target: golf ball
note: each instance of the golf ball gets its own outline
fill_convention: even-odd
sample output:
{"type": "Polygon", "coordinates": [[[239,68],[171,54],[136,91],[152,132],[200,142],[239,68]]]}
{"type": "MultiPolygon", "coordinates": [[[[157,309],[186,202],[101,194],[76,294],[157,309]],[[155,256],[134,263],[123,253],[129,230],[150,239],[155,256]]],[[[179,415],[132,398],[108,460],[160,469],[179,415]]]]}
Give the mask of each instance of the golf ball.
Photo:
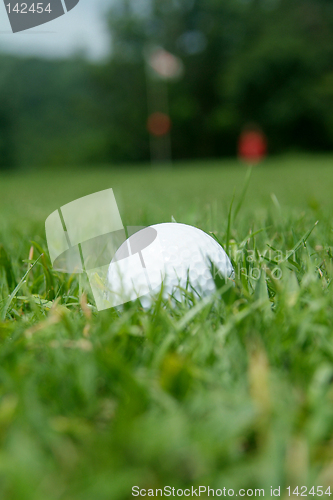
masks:
{"type": "Polygon", "coordinates": [[[108,299],[113,307],[141,297],[141,302],[144,307],[149,307],[151,303],[151,297],[160,291],[163,282],[163,295],[180,301],[185,290],[192,291],[195,295],[203,297],[212,294],[216,288],[213,276],[217,274],[224,279],[234,278],[234,271],[232,265],[225,251],[217,241],[201,230],[195,227],[178,223],[163,223],[147,227],[134,234],[123,243],[117,251],[109,267],[107,277],[108,299]]]}

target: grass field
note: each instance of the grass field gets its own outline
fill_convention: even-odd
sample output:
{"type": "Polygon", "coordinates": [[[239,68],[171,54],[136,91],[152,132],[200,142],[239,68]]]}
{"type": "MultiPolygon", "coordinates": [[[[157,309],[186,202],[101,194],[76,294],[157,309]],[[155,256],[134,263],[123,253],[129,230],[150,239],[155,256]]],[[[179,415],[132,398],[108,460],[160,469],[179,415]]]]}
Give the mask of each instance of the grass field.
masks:
{"type": "MultiPolygon", "coordinates": [[[[307,488],[308,497],[333,494],[333,268],[333,231],[332,216],[333,157],[288,157],[274,158],[252,171],[246,194],[247,169],[233,161],[175,165],[173,170],[99,167],[93,169],[19,172],[0,176],[0,500],[115,500],[132,498],[132,486],[138,486],[151,494],[166,486],[182,489],[204,486],[242,497],[241,489],[263,489],[267,498],[272,488],[281,488],[281,497],[296,496],[307,488]],[[236,287],[223,286],[210,301],[197,301],[191,296],[179,306],[156,302],[150,311],[144,312],[137,303],[129,304],[122,313],[112,310],[96,313],[89,290],[87,297],[76,278],[53,272],[46,253],[24,277],[46,247],[44,223],[49,213],[80,196],[113,187],[125,225],[141,225],[176,220],[213,232],[233,259],[236,275],[236,287]]],[[[202,488],[201,498],[209,498],[202,488]]]]}

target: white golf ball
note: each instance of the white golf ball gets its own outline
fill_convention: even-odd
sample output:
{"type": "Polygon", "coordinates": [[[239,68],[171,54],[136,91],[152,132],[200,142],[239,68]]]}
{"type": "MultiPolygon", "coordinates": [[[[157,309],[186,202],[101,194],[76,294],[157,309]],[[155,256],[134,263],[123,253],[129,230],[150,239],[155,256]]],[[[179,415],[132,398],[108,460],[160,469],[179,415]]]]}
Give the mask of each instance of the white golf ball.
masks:
{"type": "Polygon", "coordinates": [[[234,271],[231,263],[225,251],[217,241],[201,230],[192,226],[178,223],[163,223],[148,227],[139,231],[126,240],[117,251],[109,267],[107,278],[108,284],[108,299],[111,306],[116,306],[141,297],[142,306],[147,307],[151,305],[152,296],[160,291],[163,281],[163,292],[164,298],[170,296],[180,301],[185,290],[191,291],[196,295],[203,297],[212,294],[216,288],[213,276],[217,274],[226,280],[234,277],[234,271]]]}

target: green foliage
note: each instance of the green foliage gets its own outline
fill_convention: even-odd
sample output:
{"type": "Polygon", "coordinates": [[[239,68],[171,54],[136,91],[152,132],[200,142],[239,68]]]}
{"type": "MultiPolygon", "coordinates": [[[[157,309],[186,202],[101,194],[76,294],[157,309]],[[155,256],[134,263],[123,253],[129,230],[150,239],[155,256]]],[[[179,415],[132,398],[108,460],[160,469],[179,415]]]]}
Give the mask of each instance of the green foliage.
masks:
{"type": "MultiPolygon", "coordinates": [[[[172,2],[168,0],[151,2],[151,9],[135,8],[136,2],[129,0],[124,4],[123,0],[116,3],[110,13],[110,23],[114,44],[114,57],[109,64],[111,68],[116,62],[133,70],[132,82],[137,80],[135,67],[143,64],[142,55],[146,46],[159,45],[176,54],[183,60],[185,68],[184,79],[169,85],[173,131],[172,135],[174,151],[176,158],[227,155],[235,154],[238,135],[244,125],[251,122],[261,125],[267,134],[271,153],[288,149],[327,149],[332,147],[333,135],[330,110],[332,98],[329,82],[331,77],[331,64],[333,53],[333,10],[329,2],[313,0],[247,1],[230,1],[203,0],[172,2]]],[[[127,103],[133,102],[133,109],[137,109],[134,102],[135,92],[127,92],[127,103]]],[[[144,123],[145,115],[140,122],[144,123]]]]}
{"type": "Polygon", "coordinates": [[[271,486],[332,485],[332,456],[333,414],[332,409],[333,343],[333,242],[330,159],[316,158],[311,161],[282,159],[278,174],[274,165],[253,169],[251,180],[236,164],[181,166],[176,170],[133,172],[113,170],[111,177],[106,170],[43,172],[0,178],[5,188],[0,203],[0,325],[0,497],[5,500],[47,500],[129,499],[133,485],[155,489],[170,485],[178,488],[205,485],[215,488],[265,488],[267,497],[271,486]],[[98,314],[89,291],[76,277],[55,273],[48,260],[43,230],[44,218],[58,205],[111,183],[122,199],[125,223],[153,223],[175,214],[176,221],[197,224],[227,244],[235,267],[235,287],[220,282],[218,292],[202,301],[189,292],[184,302],[175,306],[159,297],[148,312],[137,303],[129,304],[122,311],[108,310],[98,314]],[[268,202],[266,196],[272,186],[275,194],[268,202]],[[14,197],[18,213],[9,211],[14,197]],[[311,185],[311,199],[305,180],[311,185]],[[151,194],[147,197],[147,185],[151,185],[151,194]],[[236,187],[233,206],[230,200],[236,187]]]}
{"type": "Polygon", "coordinates": [[[95,118],[94,91],[89,84],[90,65],[84,60],[76,59],[51,61],[34,58],[17,58],[1,55],[0,60],[0,167],[25,166],[29,167],[43,165],[53,166],[75,164],[88,161],[98,135],[95,118]]]}
{"type": "Polygon", "coordinates": [[[148,89],[144,55],[151,46],[160,46],[180,57],[184,65],[184,78],[166,84],[172,123],[172,145],[174,159],[235,156],[239,134],[244,126],[252,122],[262,127],[268,138],[270,154],[293,150],[329,151],[333,145],[332,93],[333,25],[333,8],[329,0],[157,0],[138,2],[134,0],[115,0],[110,8],[109,27],[112,39],[111,57],[99,63],[89,63],[80,57],[51,61],[33,58],[22,59],[1,55],[0,63],[0,167],[84,164],[149,160],[149,138],[146,126],[148,113],[152,111],[167,111],[161,88],[148,89]],[[147,93],[153,102],[147,105],[147,93]]]}

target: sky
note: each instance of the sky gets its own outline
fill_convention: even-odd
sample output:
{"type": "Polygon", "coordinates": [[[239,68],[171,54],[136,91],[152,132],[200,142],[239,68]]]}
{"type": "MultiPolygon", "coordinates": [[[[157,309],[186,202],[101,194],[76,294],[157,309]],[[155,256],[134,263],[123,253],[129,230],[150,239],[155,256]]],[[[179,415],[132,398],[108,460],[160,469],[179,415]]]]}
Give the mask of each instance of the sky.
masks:
{"type": "Polygon", "coordinates": [[[12,33],[4,2],[0,1],[0,51],[13,54],[26,55],[34,55],[46,57],[67,57],[78,52],[84,52],[90,59],[95,60],[103,59],[109,52],[111,44],[106,24],[106,12],[114,0],[81,0],[76,7],[64,15],[48,23],[35,28],[18,33],[12,33]]]}

